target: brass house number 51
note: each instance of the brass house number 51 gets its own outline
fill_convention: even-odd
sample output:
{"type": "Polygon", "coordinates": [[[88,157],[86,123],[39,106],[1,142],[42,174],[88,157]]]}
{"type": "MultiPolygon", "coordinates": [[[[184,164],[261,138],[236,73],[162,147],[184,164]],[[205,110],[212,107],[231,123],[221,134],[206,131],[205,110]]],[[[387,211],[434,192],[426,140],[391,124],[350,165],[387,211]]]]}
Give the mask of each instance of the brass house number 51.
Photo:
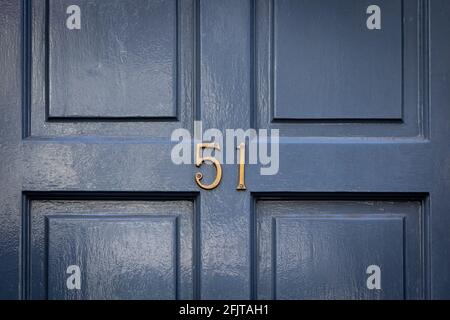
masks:
{"type": "MultiPolygon", "coordinates": [[[[195,164],[198,168],[205,162],[210,162],[215,166],[216,174],[214,179],[212,183],[208,185],[202,183],[201,181],[203,178],[203,174],[198,171],[195,175],[195,180],[198,186],[203,189],[207,190],[211,190],[216,188],[220,184],[222,177],[222,167],[220,163],[216,158],[208,156],[209,157],[203,157],[202,154],[203,149],[211,149],[215,150],[220,151],[220,146],[216,143],[200,143],[196,145],[195,156],[195,164]]],[[[239,159],[238,184],[236,189],[240,191],[246,190],[245,179],[245,144],[241,142],[237,148],[239,151],[239,159]]]]}

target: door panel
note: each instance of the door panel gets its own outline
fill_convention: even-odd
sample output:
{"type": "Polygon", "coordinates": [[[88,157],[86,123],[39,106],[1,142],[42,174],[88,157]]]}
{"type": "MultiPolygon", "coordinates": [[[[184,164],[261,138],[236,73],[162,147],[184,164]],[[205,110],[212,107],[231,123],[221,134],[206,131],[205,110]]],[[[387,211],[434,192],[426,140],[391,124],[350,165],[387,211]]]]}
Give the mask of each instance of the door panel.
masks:
{"type": "Polygon", "coordinates": [[[366,10],[371,3],[367,1],[321,1],[257,0],[255,4],[255,86],[257,102],[255,106],[255,127],[280,129],[280,135],[287,137],[384,137],[411,138],[428,136],[428,111],[421,102],[416,92],[423,89],[423,72],[420,68],[425,58],[422,42],[423,36],[422,31],[426,23],[420,1],[412,0],[378,2],[382,12],[382,30],[369,30],[366,25],[367,15],[366,10]]]}
{"type": "Polygon", "coordinates": [[[370,1],[352,0],[339,1],[331,0],[320,1],[296,0],[273,0],[274,92],[274,119],[402,119],[402,0],[377,1],[377,5],[382,8],[382,22],[381,29],[369,30],[366,25],[366,10],[374,3],[370,1]]]}
{"type": "Polygon", "coordinates": [[[24,136],[29,137],[119,137],[160,138],[167,139],[176,128],[192,129],[194,118],[193,90],[194,20],[193,0],[171,0],[107,1],[99,0],[63,1],[36,0],[24,2],[29,24],[25,27],[27,50],[31,52],[28,70],[30,81],[27,85],[30,92],[29,101],[24,112],[24,136]],[[81,29],[67,29],[66,22],[69,16],[66,12],[72,4],[80,7],[81,29]]]}
{"type": "Polygon", "coordinates": [[[70,200],[70,194],[64,196],[67,200],[49,200],[51,195],[42,195],[38,198],[28,197],[29,207],[25,221],[30,238],[26,239],[29,273],[30,298],[39,299],[191,299],[194,291],[193,286],[194,211],[192,202],[173,199],[164,201],[139,201],[129,198],[124,201],[118,201],[111,195],[108,200],[70,200]],[[67,272],[69,266],[78,266],[82,285],[77,290],[69,289],[66,282],[71,273],[67,272]]]}
{"type": "Polygon", "coordinates": [[[423,265],[421,254],[423,247],[423,215],[421,202],[397,201],[326,200],[325,194],[322,201],[307,199],[296,201],[289,200],[279,201],[261,199],[256,205],[257,237],[256,247],[258,251],[258,299],[415,299],[422,297],[423,265]],[[366,282],[369,276],[366,269],[374,265],[380,268],[381,280],[381,290],[374,290],[368,287],[366,282]]]}
{"type": "Polygon", "coordinates": [[[276,284],[275,298],[281,299],[403,299],[403,241],[402,218],[372,221],[368,219],[348,218],[342,217],[337,219],[329,218],[300,218],[295,219],[285,218],[276,218],[274,222],[275,228],[274,242],[276,255],[274,257],[276,284]],[[365,271],[372,265],[378,266],[382,272],[383,278],[382,291],[364,288],[368,276],[365,271]],[[386,246],[387,241],[392,242],[390,246],[386,246]],[[327,234],[333,234],[328,240],[327,234]]]}
{"type": "Polygon", "coordinates": [[[95,1],[87,0],[79,1],[49,1],[48,16],[49,46],[48,50],[49,62],[49,118],[82,117],[86,118],[135,117],[155,117],[176,118],[177,88],[177,0],[155,1],[142,0],[136,1],[95,1]],[[71,5],[77,5],[80,11],[79,28],[72,29],[67,11],[71,12],[71,5]],[[65,28],[60,27],[67,19],[69,26],[65,28]]]}
{"type": "Polygon", "coordinates": [[[176,299],[177,269],[176,238],[176,218],[170,217],[141,218],[131,217],[84,217],[50,216],[48,220],[48,285],[49,291],[47,299],[176,299]],[[82,275],[79,285],[81,290],[68,290],[66,278],[70,275],[70,266],[78,266],[82,275]]]}

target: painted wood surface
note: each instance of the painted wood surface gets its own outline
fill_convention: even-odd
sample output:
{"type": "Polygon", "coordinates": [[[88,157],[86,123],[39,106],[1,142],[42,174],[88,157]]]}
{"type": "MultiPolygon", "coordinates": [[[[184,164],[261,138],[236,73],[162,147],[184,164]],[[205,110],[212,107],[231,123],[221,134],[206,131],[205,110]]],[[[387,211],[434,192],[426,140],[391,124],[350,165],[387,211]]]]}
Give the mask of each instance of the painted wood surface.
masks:
{"type": "Polygon", "coordinates": [[[366,8],[353,5],[357,1],[340,1],[236,0],[145,0],[135,2],[80,0],[69,1],[5,0],[0,3],[0,189],[0,299],[94,298],[243,299],[269,298],[450,299],[449,217],[450,161],[450,90],[450,43],[450,3],[445,0],[378,1],[382,11],[382,32],[366,29],[366,8]],[[202,120],[204,129],[280,129],[280,169],[275,176],[260,176],[260,165],[246,165],[246,191],[236,191],[237,166],[224,164],[222,184],[212,191],[200,190],[193,179],[196,171],[211,175],[210,167],[172,164],[170,133],[179,127],[193,131],[194,120],[202,120]],[[381,292],[367,289],[365,269],[370,262],[381,267],[381,292]],[[67,30],[65,4],[81,7],[81,30],[67,30]],[[67,265],[80,265],[81,291],[69,291],[67,265]],[[333,42],[324,40],[336,32],[333,42]],[[372,77],[361,79],[363,70],[372,77]],[[342,91],[349,86],[356,92],[342,91]]]}

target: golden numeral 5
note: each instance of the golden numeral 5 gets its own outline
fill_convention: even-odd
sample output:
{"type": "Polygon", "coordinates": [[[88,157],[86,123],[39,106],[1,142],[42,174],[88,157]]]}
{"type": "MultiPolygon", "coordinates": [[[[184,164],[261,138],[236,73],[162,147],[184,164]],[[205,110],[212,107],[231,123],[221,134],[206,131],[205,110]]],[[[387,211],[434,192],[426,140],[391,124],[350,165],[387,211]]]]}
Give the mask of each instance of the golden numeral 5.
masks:
{"type": "Polygon", "coordinates": [[[211,149],[220,150],[220,146],[215,143],[200,143],[196,145],[195,162],[196,166],[199,167],[201,166],[203,162],[209,161],[215,166],[216,172],[216,176],[214,180],[210,185],[206,185],[200,182],[203,178],[202,173],[198,172],[195,175],[195,179],[198,186],[203,189],[207,190],[211,190],[216,188],[220,184],[222,177],[222,168],[220,162],[216,158],[212,157],[203,157],[202,154],[203,149],[211,149]]]}

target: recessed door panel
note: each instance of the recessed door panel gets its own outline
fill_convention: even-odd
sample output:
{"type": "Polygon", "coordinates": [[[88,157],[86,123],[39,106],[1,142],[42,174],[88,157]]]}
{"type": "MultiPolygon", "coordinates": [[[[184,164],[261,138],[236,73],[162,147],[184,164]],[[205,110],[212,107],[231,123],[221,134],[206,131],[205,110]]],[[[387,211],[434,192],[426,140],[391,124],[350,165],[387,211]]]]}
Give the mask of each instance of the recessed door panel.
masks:
{"type": "Polygon", "coordinates": [[[408,299],[420,297],[423,293],[421,287],[423,262],[420,257],[422,238],[421,224],[422,215],[420,202],[397,201],[335,201],[331,200],[317,201],[310,200],[296,201],[278,201],[262,200],[257,203],[257,245],[258,254],[257,267],[257,296],[261,299],[408,299]]]}
{"type": "Polygon", "coordinates": [[[169,201],[150,201],[136,200],[131,194],[117,201],[112,195],[100,200],[74,198],[68,195],[65,200],[30,199],[27,228],[31,237],[25,239],[30,269],[30,298],[39,299],[192,299],[194,292],[194,234],[193,202],[174,198],[169,201]]]}
{"type": "Polygon", "coordinates": [[[306,217],[290,218],[275,218],[274,222],[275,275],[276,299],[403,299],[403,236],[403,221],[402,217],[392,218],[386,215],[378,219],[364,218],[348,218],[344,217],[335,218],[310,218],[306,217]],[[382,279],[380,290],[367,288],[367,269],[374,265],[381,269],[382,279]]]}
{"type": "Polygon", "coordinates": [[[66,0],[49,1],[49,72],[49,117],[58,117],[108,118],[113,117],[176,117],[177,88],[177,0],[140,0],[130,1],[112,0],[102,1],[82,0],[76,1],[66,0]]]}
{"type": "Polygon", "coordinates": [[[72,217],[49,217],[48,222],[48,299],[176,299],[177,275],[177,217],[138,217],[126,216],[120,217],[96,216],[92,217],[84,216],[72,217]]]}
{"type": "Polygon", "coordinates": [[[319,1],[301,0],[276,0],[273,5],[274,17],[274,119],[402,119],[402,0],[377,1],[375,8],[371,1],[349,0],[340,1],[332,0],[319,1]]]}

